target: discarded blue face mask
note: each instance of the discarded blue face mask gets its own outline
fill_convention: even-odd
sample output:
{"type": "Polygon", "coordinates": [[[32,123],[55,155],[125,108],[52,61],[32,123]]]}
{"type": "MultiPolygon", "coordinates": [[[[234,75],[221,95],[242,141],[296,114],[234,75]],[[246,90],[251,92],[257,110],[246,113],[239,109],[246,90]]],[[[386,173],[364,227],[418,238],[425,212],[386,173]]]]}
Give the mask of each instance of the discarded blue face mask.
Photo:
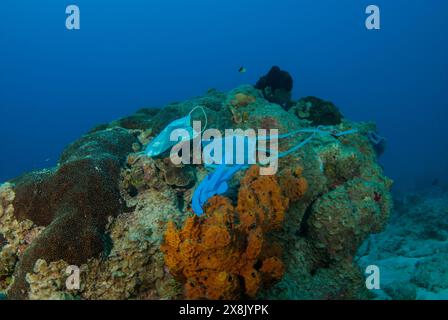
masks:
{"type": "Polygon", "coordinates": [[[241,164],[246,167],[256,163],[256,152],[257,138],[245,136],[244,135],[232,134],[224,137],[216,138],[212,140],[201,140],[204,148],[203,157],[204,164],[206,168],[216,168],[222,164],[227,165],[241,164]],[[211,146],[212,142],[217,149],[211,148],[211,151],[206,149],[211,146]],[[242,150],[237,150],[237,145],[240,145],[242,150]],[[232,149],[228,149],[228,146],[232,146],[232,149]],[[221,154],[216,154],[219,150],[221,154]],[[214,162],[218,159],[218,163],[214,162]]]}
{"type": "MultiPolygon", "coordinates": [[[[215,139],[221,147],[222,151],[220,157],[217,157],[220,161],[219,164],[215,164],[212,159],[216,158],[214,154],[209,154],[204,152],[204,160],[206,168],[215,168],[222,164],[230,165],[237,164],[244,164],[246,167],[252,164],[257,164],[255,151],[271,154],[270,160],[272,160],[285,157],[297,151],[309,143],[317,136],[331,135],[335,138],[350,134],[357,133],[357,129],[353,129],[341,132],[331,131],[325,129],[325,128],[321,126],[316,128],[308,128],[296,130],[285,134],[268,136],[254,137],[250,137],[242,135],[233,135],[222,138],[215,139]],[[278,152],[278,150],[267,150],[257,147],[257,143],[261,141],[269,141],[289,138],[299,134],[310,134],[307,138],[295,146],[288,150],[283,152],[278,152]],[[236,147],[238,140],[244,144],[242,152],[237,152],[236,147]],[[233,146],[233,149],[227,149],[228,144],[229,146],[233,146]]],[[[203,140],[204,148],[210,141],[203,140]]]]}
{"type": "Polygon", "coordinates": [[[207,116],[203,107],[201,106],[197,106],[185,117],[175,120],[165,127],[160,134],[151,141],[144,152],[145,155],[149,157],[155,157],[160,155],[180,142],[188,141],[196,138],[200,133],[194,130],[191,125],[191,116],[194,111],[200,108],[204,114],[206,123],[204,129],[205,130],[207,123],[207,116]],[[183,130],[185,134],[181,135],[179,141],[171,141],[170,137],[172,132],[176,130],[183,130]]]}
{"type": "MultiPolygon", "coordinates": [[[[215,168],[216,170],[208,175],[199,185],[193,194],[192,201],[192,209],[197,216],[200,216],[204,214],[203,207],[212,196],[224,194],[228,189],[228,182],[233,176],[238,171],[246,168],[249,163],[245,161],[255,160],[248,155],[244,157],[245,162],[241,164],[235,164],[231,165],[224,160],[226,152],[235,152],[235,150],[226,150],[224,147],[223,152],[223,163],[219,165],[213,164],[205,165],[209,168],[215,168]]],[[[260,140],[269,140],[273,138],[280,139],[288,138],[301,133],[309,133],[310,135],[304,140],[295,146],[288,150],[277,154],[274,158],[281,158],[289,155],[304,147],[305,145],[309,143],[317,136],[326,136],[330,135],[336,138],[351,134],[357,133],[358,129],[353,129],[341,132],[331,131],[325,129],[325,128],[321,126],[316,128],[309,128],[297,130],[285,134],[274,136],[268,136],[249,139],[244,142],[247,143],[255,143],[257,142],[251,139],[260,140]]],[[[234,139],[236,136],[232,136],[228,139],[234,139]]],[[[264,150],[264,152],[271,152],[268,150],[264,150]]]]}
{"type": "Polygon", "coordinates": [[[380,136],[377,132],[373,131],[369,131],[367,134],[368,137],[372,144],[376,145],[380,145],[380,144],[385,142],[387,140],[384,137],[380,136]]]}
{"type": "Polygon", "coordinates": [[[229,187],[228,182],[233,176],[233,175],[244,167],[243,165],[237,165],[227,166],[224,164],[219,165],[215,171],[211,173],[205,178],[194,192],[192,200],[192,208],[194,212],[198,217],[204,214],[203,206],[207,203],[208,200],[214,196],[223,194],[227,191],[229,187]]]}

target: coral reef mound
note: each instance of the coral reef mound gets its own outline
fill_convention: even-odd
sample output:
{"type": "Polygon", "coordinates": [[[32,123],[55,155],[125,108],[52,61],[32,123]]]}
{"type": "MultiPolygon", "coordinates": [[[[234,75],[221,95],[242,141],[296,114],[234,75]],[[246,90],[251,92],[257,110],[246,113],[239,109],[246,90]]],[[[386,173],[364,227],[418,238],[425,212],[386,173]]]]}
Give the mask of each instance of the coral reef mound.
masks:
{"type": "MultiPolygon", "coordinates": [[[[353,122],[338,116],[335,111],[318,113],[312,116],[285,109],[294,103],[290,102],[291,79],[284,73],[275,69],[264,81],[271,89],[260,90],[248,84],[227,92],[209,91],[202,96],[156,108],[141,109],[134,115],[96,127],[64,150],[57,167],[31,172],[0,185],[0,293],[11,299],[256,299],[352,299],[372,297],[365,287],[363,273],[355,260],[357,250],[370,235],[383,229],[392,207],[390,192],[392,181],[385,176],[377,161],[378,156],[369,138],[369,132],[376,132],[375,124],[353,122]],[[330,134],[317,136],[297,151],[280,159],[276,176],[260,176],[256,166],[241,171],[234,175],[224,196],[211,198],[204,207],[206,214],[200,217],[193,216],[190,205],[194,191],[210,171],[203,165],[175,165],[163,154],[157,158],[145,157],[141,151],[172,120],[186,116],[198,104],[207,112],[209,128],[223,129],[278,129],[281,134],[308,128],[313,125],[327,124],[327,132],[354,132],[343,136],[330,134]],[[70,289],[66,286],[68,266],[77,266],[80,271],[80,288],[70,289]],[[280,100],[271,99],[272,88],[281,89],[280,100]]],[[[310,137],[305,132],[279,142],[280,151],[288,150],[310,137]]],[[[425,281],[426,268],[420,267],[419,284],[425,281]]],[[[193,120],[202,120],[202,113],[192,113],[193,120]]]]}
{"type": "Polygon", "coordinates": [[[27,291],[26,273],[32,271],[35,263],[39,258],[51,261],[64,260],[71,264],[80,265],[92,257],[103,253],[106,249],[105,245],[107,241],[104,231],[109,217],[116,217],[121,213],[123,207],[118,186],[120,174],[120,165],[124,162],[126,154],[132,150],[132,144],[137,140],[125,130],[114,129],[95,133],[86,136],[67,148],[62,155],[60,165],[56,168],[27,174],[11,181],[15,196],[12,202],[13,213],[10,218],[19,222],[28,221],[33,224],[44,228],[29,246],[21,252],[15,251],[21,256],[14,272],[14,282],[8,293],[10,298],[24,298],[27,291]]]}

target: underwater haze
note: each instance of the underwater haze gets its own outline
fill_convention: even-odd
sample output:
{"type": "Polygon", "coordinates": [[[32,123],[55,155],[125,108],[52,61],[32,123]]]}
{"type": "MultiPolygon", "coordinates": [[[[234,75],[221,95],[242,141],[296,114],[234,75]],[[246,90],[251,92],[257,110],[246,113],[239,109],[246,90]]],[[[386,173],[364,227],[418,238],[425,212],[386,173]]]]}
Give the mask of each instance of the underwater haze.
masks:
{"type": "Polygon", "coordinates": [[[426,186],[436,179],[445,186],[448,174],[448,143],[446,127],[448,81],[447,2],[442,0],[423,1],[385,0],[366,1],[306,0],[263,0],[223,1],[194,0],[72,1],[81,9],[81,30],[69,31],[65,26],[67,1],[38,0],[40,1],[2,0],[0,6],[0,129],[2,135],[0,169],[0,181],[5,181],[25,172],[54,165],[65,146],[96,125],[127,115],[142,107],[155,107],[200,95],[212,88],[225,91],[244,83],[252,84],[274,64],[290,72],[294,79],[293,97],[317,96],[334,102],[348,119],[360,121],[376,121],[380,134],[388,138],[387,149],[381,160],[387,174],[395,180],[395,188],[410,189],[426,186]],[[365,26],[365,8],[372,3],[381,7],[381,30],[367,30],[365,26]],[[242,65],[248,70],[245,74],[237,71],[242,65]]]}
{"type": "MultiPolygon", "coordinates": [[[[448,142],[446,130],[448,99],[448,2],[444,0],[189,0],[72,0],[0,0],[0,300],[80,300],[221,300],[368,300],[448,300],[448,142]],[[224,129],[246,128],[241,145],[241,131],[221,139],[224,129]],[[175,129],[183,129],[182,144],[169,139],[175,129]],[[208,130],[197,128],[194,120],[206,118],[208,130]],[[277,136],[272,130],[252,135],[258,129],[279,129],[277,136]]],[[[183,313],[176,308],[166,308],[165,312],[183,313]]]]}

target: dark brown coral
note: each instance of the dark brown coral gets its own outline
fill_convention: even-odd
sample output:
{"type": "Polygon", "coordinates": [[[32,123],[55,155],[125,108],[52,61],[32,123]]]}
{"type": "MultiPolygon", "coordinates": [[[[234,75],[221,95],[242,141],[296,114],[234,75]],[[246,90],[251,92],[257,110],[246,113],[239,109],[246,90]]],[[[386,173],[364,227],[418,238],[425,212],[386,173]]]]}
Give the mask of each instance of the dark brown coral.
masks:
{"type": "Polygon", "coordinates": [[[27,249],[16,267],[14,275],[15,280],[8,293],[8,297],[14,299],[27,298],[27,284],[25,279],[26,273],[31,271],[37,259],[42,258],[49,262],[56,261],[62,259],[71,264],[79,265],[86,262],[90,258],[98,255],[105,251],[107,247],[104,232],[109,216],[117,216],[123,209],[118,185],[121,166],[136,139],[125,130],[120,128],[109,130],[101,131],[85,136],[67,148],[62,155],[60,166],[52,170],[30,173],[13,180],[15,196],[14,203],[14,214],[19,221],[27,219],[38,225],[47,227],[27,249]]]}

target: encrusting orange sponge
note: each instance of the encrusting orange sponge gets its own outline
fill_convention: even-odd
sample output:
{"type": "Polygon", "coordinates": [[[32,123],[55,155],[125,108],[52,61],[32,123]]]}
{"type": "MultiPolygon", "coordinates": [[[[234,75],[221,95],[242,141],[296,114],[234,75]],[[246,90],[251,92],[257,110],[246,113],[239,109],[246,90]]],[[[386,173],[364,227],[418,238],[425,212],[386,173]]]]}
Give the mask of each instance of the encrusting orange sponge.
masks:
{"type": "Polygon", "coordinates": [[[257,99],[253,96],[243,93],[237,93],[231,103],[233,107],[244,107],[249,105],[250,104],[255,102],[256,100],[257,99]]]}
{"type": "Polygon", "coordinates": [[[276,176],[260,176],[258,166],[252,166],[247,172],[245,176],[242,180],[238,196],[238,201],[237,210],[239,214],[240,221],[244,228],[249,229],[255,226],[260,226],[265,232],[280,228],[284,218],[284,215],[289,205],[289,199],[284,197],[276,176]]]}
{"type": "Polygon", "coordinates": [[[283,191],[286,197],[290,199],[290,201],[294,202],[298,200],[303,197],[308,189],[308,183],[306,179],[302,176],[303,170],[301,167],[297,167],[294,169],[288,169],[287,172],[280,177],[280,182],[283,191]]]}
{"type": "MultiPolygon", "coordinates": [[[[171,273],[184,284],[184,294],[187,299],[238,299],[245,296],[251,298],[255,298],[260,289],[278,280],[283,276],[284,268],[278,250],[270,250],[272,241],[267,241],[270,232],[280,229],[290,201],[284,194],[277,178],[273,176],[258,176],[258,166],[253,166],[247,172],[241,183],[238,199],[238,203],[235,208],[229,199],[221,196],[211,198],[205,208],[205,215],[201,217],[193,216],[187,218],[182,229],[178,229],[172,221],[168,223],[164,242],[161,248],[165,255],[165,262],[171,273]]],[[[290,184],[294,186],[301,186],[303,182],[290,184]]]]}

